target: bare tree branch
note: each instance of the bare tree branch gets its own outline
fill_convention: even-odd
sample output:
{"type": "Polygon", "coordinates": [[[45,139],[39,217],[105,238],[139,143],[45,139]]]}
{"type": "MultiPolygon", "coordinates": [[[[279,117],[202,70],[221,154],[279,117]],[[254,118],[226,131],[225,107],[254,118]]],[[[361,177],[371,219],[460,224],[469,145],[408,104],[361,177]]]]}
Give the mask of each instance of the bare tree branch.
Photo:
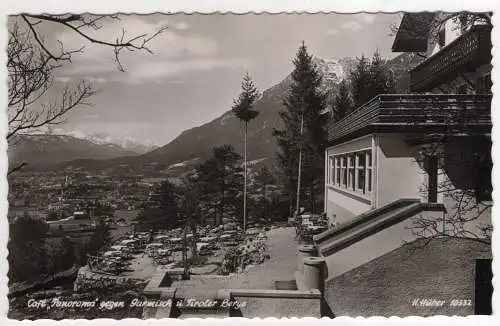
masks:
{"type": "MultiPolygon", "coordinates": [[[[73,54],[84,52],[84,47],[72,50],[66,49],[60,40],[55,40],[59,46],[58,51],[47,46],[40,28],[45,22],[58,24],[75,33],[80,37],[92,43],[113,48],[116,65],[120,71],[124,71],[119,56],[123,49],[144,51],[148,53],[153,53],[148,46],[151,41],[167,29],[166,25],[150,35],[144,34],[126,38],[124,29],[115,43],[105,41],[90,35],[90,31],[100,29],[105,18],[119,20],[118,15],[105,15],[73,14],[51,15],[46,14],[38,15],[24,13],[19,15],[20,19],[10,26],[7,51],[8,87],[8,128],[7,139],[10,146],[14,146],[22,139],[21,135],[35,131],[44,126],[56,125],[64,122],[68,112],[79,106],[92,104],[88,100],[97,92],[89,82],[82,80],[72,86],[68,85],[61,89],[59,84],[54,83],[54,72],[65,64],[71,64],[73,54]],[[53,92],[58,94],[57,100],[53,100],[53,92]]],[[[27,163],[23,163],[9,171],[10,174],[22,168],[27,163]]]]}
{"type": "MultiPolygon", "coordinates": [[[[104,41],[92,36],[86,31],[81,30],[84,27],[89,27],[95,31],[102,27],[96,23],[105,18],[119,19],[116,15],[106,15],[94,17],[90,15],[70,15],[66,17],[57,15],[43,15],[21,14],[22,18],[33,32],[35,39],[43,50],[48,54],[51,59],[56,60],[71,60],[71,53],[66,52],[58,56],[54,55],[47,49],[35,30],[35,23],[27,18],[36,19],[40,21],[45,21],[60,24],[75,32],[83,38],[92,43],[112,47],[114,53],[116,66],[120,71],[124,71],[124,67],[121,63],[119,56],[120,52],[124,49],[133,50],[143,50],[151,54],[154,52],[148,47],[149,43],[169,27],[163,26],[151,35],[143,34],[126,39],[125,34],[125,30],[122,31],[121,37],[117,38],[115,43],[104,41]]],[[[74,52],[82,51],[80,49],[74,52]]]]}
{"type": "Polygon", "coordinates": [[[13,173],[18,171],[28,164],[27,162],[23,162],[15,166],[9,170],[8,169],[7,176],[9,176],[13,173]]]}

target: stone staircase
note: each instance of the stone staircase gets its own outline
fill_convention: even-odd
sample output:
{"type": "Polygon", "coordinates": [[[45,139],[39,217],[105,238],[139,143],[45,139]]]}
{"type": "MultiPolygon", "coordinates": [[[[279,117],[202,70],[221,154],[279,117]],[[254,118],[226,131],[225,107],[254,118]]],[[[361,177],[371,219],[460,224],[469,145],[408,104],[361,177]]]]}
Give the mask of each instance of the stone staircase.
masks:
{"type": "Polygon", "coordinates": [[[444,205],[436,203],[423,203],[417,199],[400,199],[381,207],[368,211],[347,222],[336,227],[314,236],[313,240],[318,251],[319,255],[327,257],[337,252],[398,223],[422,212],[438,212],[444,210],[444,205]]]}

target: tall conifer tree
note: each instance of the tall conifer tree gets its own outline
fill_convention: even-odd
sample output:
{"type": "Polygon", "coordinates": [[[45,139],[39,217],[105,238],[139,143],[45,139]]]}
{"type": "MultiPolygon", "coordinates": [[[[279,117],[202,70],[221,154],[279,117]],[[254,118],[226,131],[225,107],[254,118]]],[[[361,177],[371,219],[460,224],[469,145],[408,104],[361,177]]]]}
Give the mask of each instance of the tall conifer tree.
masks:
{"type": "Polygon", "coordinates": [[[348,83],[344,80],[342,80],[334,97],[332,105],[333,107],[333,120],[338,121],[344,117],[353,110],[353,102],[351,98],[350,91],[348,83]]]}
{"type": "Polygon", "coordinates": [[[292,74],[292,83],[290,91],[284,102],[285,109],[279,113],[284,125],[283,130],[273,130],[279,146],[278,162],[288,185],[288,190],[293,197],[293,188],[296,188],[295,201],[295,208],[296,212],[304,203],[306,208],[314,212],[319,208],[317,200],[318,187],[322,187],[324,180],[324,151],[326,143],[326,135],[325,126],[327,119],[323,113],[326,103],[326,96],[320,92],[321,77],[312,60],[312,56],[308,54],[306,46],[302,43],[293,62],[295,68],[292,74]]]}
{"type": "Polygon", "coordinates": [[[358,60],[357,64],[350,74],[350,80],[354,105],[357,108],[369,101],[372,98],[370,90],[371,84],[371,78],[370,63],[368,59],[363,55],[358,60]]]}
{"type": "Polygon", "coordinates": [[[247,72],[243,79],[241,86],[242,91],[239,96],[234,102],[232,110],[237,118],[244,123],[244,180],[243,203],[243,231],[246,231],[247,213],[247,175],[248,177],[247,168],[247,131],[249,122],[258,116],[259,112],[254,109],[254,104],[260,95],[251,78],[247,72]]]}

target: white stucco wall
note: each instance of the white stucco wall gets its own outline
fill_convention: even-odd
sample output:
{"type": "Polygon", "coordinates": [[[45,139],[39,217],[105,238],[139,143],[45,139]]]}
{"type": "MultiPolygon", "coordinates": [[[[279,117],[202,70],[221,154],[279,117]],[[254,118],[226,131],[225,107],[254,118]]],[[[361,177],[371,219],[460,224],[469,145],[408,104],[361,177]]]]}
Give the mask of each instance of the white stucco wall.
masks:
{"type": "Polygon", "coordinates": [[[337,190],[327,187],[326,191],[326,195],[328,200],[326,201],[327,213],[330,222],[337,223],[342,223],[347,221],[354,217],[367,211],[371,209],[372,207],[370,203],[342,193],[337,190]]]}
{"type": "MultiPolygon", "coordinates": [[[[452,19],[446,19],[442,24],[445,31],[445,42],[444,46],[448,45],[456,39],[462,34],[460,29],[460,25],[452,19]]],[[[437,42],[437,35],[434,39],[430,38],[429,42],[431,51],[427,55],[433,55],[440,51],[441,47],[437,42]]],[[[441,26],[436,25],[435,28],[431,29],[429,35],[436,35],[438,34],[433,34],[438,32],[441,26]]]]}
{"type": "Polygon", "coordinates": [[[408,146],[404,139],[404,135],[394,134],[379,134],[375,136],[377,156],[377,176],[375,182],[376,188],[376,207],[380,207],[401,198],[422,198],[420,190],[425,181],[426,175],[417,162],[418,152],[418,148],[408,146]]]}
{"type": "MultiPolygon", "coordinates": [[[[412,234],[410,227],[412,226],[414,218],[418,218],[419,215],[416,215],[381,231],[358,242],[325,258],[326,258],[327,269],[328,273],[327,278],[330,279],[340,275],[364,264],[396,249],[400,247],[406,242],[411,242],[417,238],[412,234]]],[[[433,217],[439,222],[442,218],[442,212],[425,212],[427,217],[433,217]]]]}

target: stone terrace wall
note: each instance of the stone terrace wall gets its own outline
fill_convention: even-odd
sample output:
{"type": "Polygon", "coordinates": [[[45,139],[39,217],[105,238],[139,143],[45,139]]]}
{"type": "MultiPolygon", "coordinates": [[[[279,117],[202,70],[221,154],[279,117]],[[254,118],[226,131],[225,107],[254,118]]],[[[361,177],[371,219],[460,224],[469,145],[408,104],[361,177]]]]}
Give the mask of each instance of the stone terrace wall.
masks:
{"type": "Polygon", "coordinates": [[[140,280],[122,276],[117,276],[98,273],[91,271],[88,266],[84,266],[79,269],[73,288],[74,291],[83,291],[104,289],[108,289],[117,286],[134,284],[143,280],[140,280]]]}

